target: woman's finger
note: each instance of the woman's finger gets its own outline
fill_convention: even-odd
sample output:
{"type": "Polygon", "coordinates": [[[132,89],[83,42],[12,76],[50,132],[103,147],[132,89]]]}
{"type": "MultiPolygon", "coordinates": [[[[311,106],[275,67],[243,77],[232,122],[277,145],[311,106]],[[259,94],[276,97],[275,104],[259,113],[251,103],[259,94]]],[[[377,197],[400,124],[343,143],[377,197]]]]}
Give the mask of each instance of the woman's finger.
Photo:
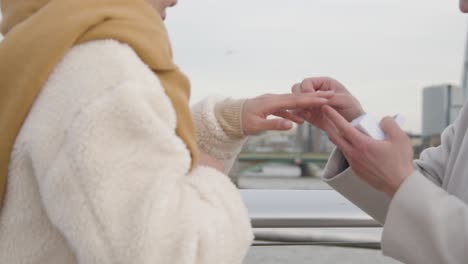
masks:
{"type": "Polygon", "coordinates": [[[280,111],[273,113],[273,115],[287,119],[296,123],[301,124],[305,121],[301,116],[292,112],[290,112],[286,110],[280,110],[280,111]]]}
{"type": "Polygon", "coordinates": [[[277,119],[267,119],[259,120],[258,123],[259,131],[271,130],[282,131],[290,130],[293,126],[292,122],[288,120],[280,118],[275,118],[277,119]]]}
{"type": "Polygon", "coordinates": [[[328,105],[329,105],[336,109],[356,108],[361,109],[361,105],[360,104],[351,94],[347,93],[335,93],[334,95],[328,98],[329,100],[328,105]]]}
{"type": "Polygon", "coordinates": [[[329,98],[329,102],[328,105],[329,105],[336,109],[339,108],[343,108],[352,103],[353,98],[348,94],[344,94],[340,93],[342,94],[335,94],[333,97],[329,98]]]}
{"type": "Polygon", "coordinates": [[[322,106],[328,103],[327,97],[332,96],[327,94],[319,95],[321,96],[311,93],[306,93],[304,94],[279,94],[281,95],[274,94],[266,96],[263,105],[266,111],[270,113],[274,113],[283,110],[299,109],[322,106]]]}

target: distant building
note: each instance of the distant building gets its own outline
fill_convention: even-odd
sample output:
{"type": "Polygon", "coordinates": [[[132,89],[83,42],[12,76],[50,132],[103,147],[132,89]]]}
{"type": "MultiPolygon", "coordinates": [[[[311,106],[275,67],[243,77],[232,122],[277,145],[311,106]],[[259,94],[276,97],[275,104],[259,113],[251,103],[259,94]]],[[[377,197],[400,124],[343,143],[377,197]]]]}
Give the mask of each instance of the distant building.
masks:
{"type": "Polygon", "coordinates": [[[407,133],[407,134],[410,139],[414,154],[414,158],[419,158],[421,151],[422,153],[423,147],[423,139],[421,135],[419,134],[407,133]]]}
{"type": "Polygon", "coordinates": [[[422,133],[423,143],[424,147],[435,146],[440,144],[440,135],[444,129],[452,123],[453,123],[461,108],[463,103],[463,91],[459,87],[449,84],[440,85],[427,87],[423,89],[422,133]]]}
{"type": "Polygon", "coordinates": [[[294,153],[329,153],[333,150],[334,146],[327,136],[325,132],[305,122],[303,125],[299,125],[294,129],[285,132],[271,131],[264,132],[254,137],[250,137],[244,146],[242,152],[258,153],[272,152],[281,153],[279,152],[294,153]]]}
{"type": "Polygon", "coordinates": [[[468,97],[468,40],[465,44],[465,55],[463,68],[462,77],[462,82],[461,87],[463,91],[463,97],[466,98],[468,97]]]}
{"type": "Polygon", "coordinates": [[[256,152],[261,153],[276,152],[276,153],[280,152],[295,153],[300,151],[296,144],[296,134],[292,131],[281,132],[275,131],[267,131],[253,137],[249,137],[248,141],[247,141],[242,150],[244,152],[256,152]]]}
{"type": "Polygon", "coordinates": [[[334,146],[330,140],[325,132],[308,123],[301,124],[297,128],[297,136],[296,136],[298,147],[301,148],[302,152],[309,153],[329,153],[333,150],[334,146]]]}

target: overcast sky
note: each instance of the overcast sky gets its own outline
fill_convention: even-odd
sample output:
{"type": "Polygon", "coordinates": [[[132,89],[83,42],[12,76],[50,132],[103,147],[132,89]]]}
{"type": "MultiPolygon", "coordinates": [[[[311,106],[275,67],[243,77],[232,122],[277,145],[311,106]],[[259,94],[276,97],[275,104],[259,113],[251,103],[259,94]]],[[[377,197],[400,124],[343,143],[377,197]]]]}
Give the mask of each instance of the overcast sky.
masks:
{"type": "Polygon", "coordinates": [[[442,83],[460,84],[461,79],[467,29],[467,18],[458,11],[458,2],[454,0],[284,0],[179,0],[178,5],[168,11],[167,25],[173,43],[176,62],[192,81],[192,103],[210,94],[227,95],[235,98],[256,96],[265,93],[288,93],[292,84],[310,76],[331,76],[343,82],[361,102],[366,111],[380,117],[387,114],[402,113],[408,120],[404,129],[420,133],[421,123],[421,91],[424,86],[442,83]]]}
{"type": "Polygon", "coordinates": [[[424,86],[442,83],[460,84],[461,79],[467,28],[467,18],[458,11],[458,2],[454,0],[289,0],[199,0],[195,1],[179,0],[178,5],[169,10],[166,23],[173,43],[176,62],[191,79],[193,87],[192,103],[210,94],[220,94],[235,97],[249,97],[271,92],[278,93],[289,92],[292,84],[310,76],[332,76],[342,81],[361,102],[366,111],[373,113],[378,117],[388,114],[403,113],[408,119],[404,129],[420,133],[421,123],[421,91],[424,86]]]}

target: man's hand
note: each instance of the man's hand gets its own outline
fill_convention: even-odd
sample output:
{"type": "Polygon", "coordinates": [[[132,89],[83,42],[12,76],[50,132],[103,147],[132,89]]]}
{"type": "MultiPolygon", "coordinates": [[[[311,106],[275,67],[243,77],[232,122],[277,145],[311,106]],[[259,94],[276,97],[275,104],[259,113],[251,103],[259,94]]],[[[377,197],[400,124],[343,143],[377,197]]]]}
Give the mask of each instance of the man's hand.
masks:
{"type": "Polygon", "coordinates": [[[413,171],[413,151],[408,136],[400,128],[391,117],[387,117],[382,120],[380,124],[386,136],[385,140],[375,140],[363,134],[355,128],[335,110],[328,106],[324,106],[322,110],[325,116],[324,128],[330,139],[343,153],[352,169],[359,177],[378,190],[382,191],[393,197],[396,192],[405,179],[411,175],[413,171]]]}
{"type": "Polygon", "coordinates": [[[312,107],[319,109],[328,102],[327,98],[333,94],[329,92],[330,93],[317,93],[295,94],[268,94],[249,99],[248,98],[244,104],[242,114],[242,127],[245,135],[253,135],[266,130],[277,130],[281,131],[290,129],[294,126],[292,122],[303,123],[304,119],[298,115],[294,114],[293,110],[304,109],[312,107]],[[274,119],[267,119],[271,115],[281,117],[274,119]]]}
{"type": "MultiPolygon", "coordinates": [[[[335,109],[349,122],[365,113],[364,112],[358,100],[354,97],[349,92],[342,84],[332,78],[324,77],[318,77],[314,78],[309,78],[305,79],[300,83],[295,84],[292,88],[292,94],[299,94],[310,93],[319,95],[322,93],[331,93],[328,97],[328,102],[327,104],[335,109]]],[[[323,129],[325,120],[320,106],[311,106],[306,110],[300,110],[294,113],[302,117],[307,121],[319,128],[323,129]]]]}

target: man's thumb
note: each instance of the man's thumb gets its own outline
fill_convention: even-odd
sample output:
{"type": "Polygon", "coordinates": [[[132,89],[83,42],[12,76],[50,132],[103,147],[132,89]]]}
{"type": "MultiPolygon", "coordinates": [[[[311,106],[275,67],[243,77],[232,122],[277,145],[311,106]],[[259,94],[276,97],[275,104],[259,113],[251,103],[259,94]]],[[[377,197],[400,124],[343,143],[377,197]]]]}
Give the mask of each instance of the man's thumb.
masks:
{"type": "Polygon", "coordinates": [[[393,118],[387,116],[381,120],[380,125],[385,135],[386,139],[390,139],[390,140],[394,139],[398,139],[406,136],[405,132],[398,125],[393,118]]]}

